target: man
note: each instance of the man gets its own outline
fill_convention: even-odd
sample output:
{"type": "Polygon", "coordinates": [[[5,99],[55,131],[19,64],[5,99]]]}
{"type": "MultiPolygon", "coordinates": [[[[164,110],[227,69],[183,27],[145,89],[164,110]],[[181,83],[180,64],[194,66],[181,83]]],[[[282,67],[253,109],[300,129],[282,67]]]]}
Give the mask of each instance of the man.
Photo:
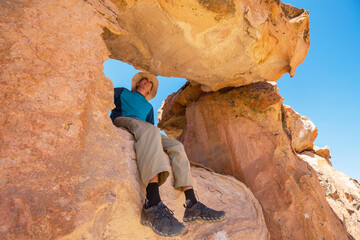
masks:
{"type": "Polygon", "coordinates": [[[196,199],[192,185],[193,185],[190,170],[190,165],[182,144],[178,141],[167,137],[161,134],[159,129],[154,125],[154,118],[153,107],[148,101],[156,96],[158,85],[158,79],[152,74],[143,72],[139,72],[133,77],[131,91],[124,88],[114,88],[115,94],[114,99],[116,107],[112,111],[110,116],[115,126],[125,128],[134,135],[138,167],[143,184],[146,186],[146,197],[141,214],[141,224],[151,227],[155,233],[164,236],[175,236],[181,234],[185,234],[187,231],[186,227],[173,216],[173,212],[162,203],[159,193],[159,188],[165,181],[169,175],[169,171],[166,164],[166,160],[163,154],[163,150],[168,154],[174,177],[174,184],[176,189],[184,191],[186,199],[185,205],[184,222],[193,222],[198,220],[210,222],[219,221],[225,218],[225,211],[216,211],[207,207],[196,199]]]}

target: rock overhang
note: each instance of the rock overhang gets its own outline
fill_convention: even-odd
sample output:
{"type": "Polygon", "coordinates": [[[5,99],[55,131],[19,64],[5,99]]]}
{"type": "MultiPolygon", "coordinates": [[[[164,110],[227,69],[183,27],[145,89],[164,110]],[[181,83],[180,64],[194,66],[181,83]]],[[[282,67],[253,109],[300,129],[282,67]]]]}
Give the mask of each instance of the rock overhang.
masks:
{"type": "Polygon", "coordinates": [[[231,86],[236,87],[256,82],[271,81],[277,81],[284,73],[289,73],[294,76],[296,68],[305,58],[310,46],[309,33],[309,16],[308,11],[285,4],[277,0],[269,1],[237,1],[229,0],[219,1],[203,0],[193,1],[189,0],[179,1],[172,0],[142,1],[114,0],[106,2],[107,9],[111,9],[111,25],[104,26],[103,38],[111,54],[110,57],[131,64],[136,68],[148,71],[158,75],[185,78],[190,81],[200,84],[203,91],[215,91],[222,88],[231,86]]]}

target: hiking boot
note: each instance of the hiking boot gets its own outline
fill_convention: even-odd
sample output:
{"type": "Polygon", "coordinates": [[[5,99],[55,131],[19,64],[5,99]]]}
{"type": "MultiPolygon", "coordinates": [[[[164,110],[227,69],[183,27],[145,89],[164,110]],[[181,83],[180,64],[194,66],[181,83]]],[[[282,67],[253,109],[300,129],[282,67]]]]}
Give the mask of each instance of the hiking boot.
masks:
{"type": "Polygon", "coordinates": [[[165,205],[160,201],[158,204],[147,209],[146,208],[147,201],[142,208],[141,217],[141,223],[142,225],[151,227],[154,232],[159,235],[168,237],[183,234],[185,234],[187,231],[186,227],[175,218],[173,212],[165,205]]]}
{"type": "Polygon", "coordinates": [[[210,222],[216,222],[224,220],[226,215],[224,211],[217,211],[207,207],[199,201],[192,206],[188,208],[187,205],[184,205],[185,209],[186,208],[183,219],[184,222],[193,222],[197,221],[210,222]]]}

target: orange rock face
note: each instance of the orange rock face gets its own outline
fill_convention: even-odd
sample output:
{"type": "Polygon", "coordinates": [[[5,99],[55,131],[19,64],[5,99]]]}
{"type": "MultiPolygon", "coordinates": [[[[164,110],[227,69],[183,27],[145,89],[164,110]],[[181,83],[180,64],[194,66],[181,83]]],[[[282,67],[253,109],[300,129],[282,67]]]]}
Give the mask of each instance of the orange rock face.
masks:
{"type": "MultiPolygon", "coordinates": [[[[291,152],[286,135],[282,132],[281,113],[281,98],[271,85],[262,83],[239,89],[201,95],[206,91],[258,82],[275,81],[288,71],[293,76],[297,66],[304,60],[309,47],[308,13],[277,1],[181,1],[158,0],[130,1],[70,0],[58,1],[36,0],[28,1],[0,1],[0,98],[2,104],[0,118],[0,239],[120,239],[133,238],[162,239],[138,224],[143,188],[139,183],[132,138],[125,132],[114,127],[107,114],[113,107],[113,84],[104,76],[102,63],[110,56],[156,74],[188,78],[195,87],[182,98],[174,97],[174,103],[179,104],[176,113],[187,114],[176,119],[167,116],[175,136],[183,126],[187,128],[182,137],[192,159],[212,167],[220,172],[233,175],[247,183],[265,211],[265,219],[273,239],[344,239],[347,233],[321,195],[321,189],[314,179],[314,172],[291,152]]],[[[257,201],[238,180],[194,168],[195,186],[200,199],[228,212],[228,220],[214,225],[204,224],[189,226],[191,233],[183,238],[227,239],[269,239],[269,233],[264,224],[262,212],[257,201]]],[[[162,191],[164,198],[171,200],[178,218],[183,210],[179,206],[183,195],[167,185],[162,191]]]]}
{"type": "Polygon", "coordinates": [[[331,167],[328,163],[328,159],[317,154],[315,154],[309,151],[306,151],[298,155],[299,157],[308,163],[314,168],[318,175],[318,178],[325,191],[326,198],[332,208],[340,220],[343,221],[348,231],[356,240],[360,240],[360,185],[356,180],[349,177],[343,173],[331,167]]]}
{"type": "Polygon", "coordinates": [[[291,138],[291,143],[295,151],[299,153],[306,150],[311,150],[314,146],[313,144],[317,136],[318,131],[316,126],[312,122],[308,117],[302,116],[298,113],[293,110],[290,106],[284,105],[283,107],[284,129],[291,138]]]}
{"type": "Polygon", "coordinates": [[[174,138],[178,138],[181,134],[183,130],[187,123],[185,114],[187,106],[196,100],[204,93],[199,85],[194,86],[187,83],[176,92],[168,96],[164,102],[163,102],[161,107],[158,111],[158,121],[159,119],[158,127],[166,131],[167,136],[174,138]]]}
{"type": "Polygon", "coordinates": [[[0,239],[51,239],[69,233],[93,217],[96,210],[101,206],[113,203],[116,198],[112,193],[114,182],[118,182],[122,177],[116,171],[120,165],[119,160],[123,154],[120,148],[108,152],[109,146],[121,145],[121,141],[116,144],[107,113],[112,107],[112,97],[113,87],[109,79],[104,77],[102,65],[109,53],[101,37],[102,29],[99,25],[103,20],[97,16],[96,11],[82,1],[0,1],[0,59],[1,99],[0,130],[1,134],[0,155],[0,239]]]}
{"type": "MultiPolygon", "coordinates": [[[[144,236],[148,239],[160,239],[151,231],[139,225],[139,215],[144,189],[139,183],[132,138],[129,134],[114,127],[108,115],[109,110],[113,108],[113,84],[104,76],[102,64],[110,54],[101,36],[104,26],[116,31],[115,20],[107,7],[101,1],[90,3],[85,1],[67,0],[58,2],[41,0],[27,1],[13,0],[15,1],[0,1],[0,98],[1,102],[0,129],[0,239],[95,239],[129,239],[133,236],[144,236]],[[105,17],[98,12],[104,11],[105,17]],[[128,217],[122,213],[129,213],[128,217]]],[[[260,206],[249,190],[235,179],[194,169],[197,192],[200,199],[228,212],[228,221],[214,225],[203,224],[191,226],[192,236],[214,238],[216,234],[243,238],[268,239],[268,232],[265,226],[260,206]],[[213,201],[208,196],[210,189],[213,201]]],[[[163,193],[164,199],[175,200],[172,207],[177,203],[180,215],[180,207],[184,200],[183,194],[168,187],[163,193]]]]}
{"type": "MultiPolygon", "coordinates": [[[[263,216],[261,206],[248,188],[242,183],[230,176],[223,176],[200,167],[192,167],[191,170],[194,181],[194,189],[198,199],[209,206],[226,211],[227,216],[224,221],[210,224],[206,223],[184,224],[188,229],[188,233],[182,236],[178,236],[174,239],[204,239],[215,240],[222,236],[220,239],[257,239],[266,240],[270,238],[263,216]]],[[[121,129],[115,129],[119,139],[128,140],[120,143],[124,153],[122,161],[123,169],[118,173],[122,175],[124,180],[114,185],[114,189],[113,193],[117,200],[112,204],[105,205],[96,212],[94,217],[71,233],[60,238],[61,240],[87,239],[170,239],[166,237],[157,236],[149,227],[143,227],[140,223],[140,211],[144,198],[144,187],[140,185],[140,178],[134,156],[133,145],[134,141],[132,135],[121,129]]],[[[184,213],[184,208],[183,206],[185,198],[183,193],[172,188],[173,178],[172,173],[166,182],[160,189],[161,197],[168,207],[174,211],[174,216],[181,221],[184,213]]]]}
{"type": "Polygon", "coordinates": [[[331,158],[330,149],[328,146],[326,146],[322,148],[316,147],[318,146],[314,146],[314,148],[313,148],[316,154],[322,157],[327,159],[330,158],[331,158]]]}
{"type": "Polygon", "coordinates": [[[191,161],[197,162],[213,169],[220,173],[234,176],[250,188],[263,207],[266,222],[272,239],[347,239],[347,232],[326,201],[324,193],[318,181],[315,171],[295,155],[292,149],[289,137],[283,129],[282,108],[282,99],[274,85],[267,83],[257,83],[241,87],[202,95],[198,100],[188,105],[186,109],[186,116],[187,124],[181,136],[181,140],[191,161]]]}
{"type": "MultiPolygon", "coordinates": [[[[103,5],[111,8],[121,31],[105,28],[104,39],[111,52],[111,57],[131,64],[136,67],[145,69],[157,75],[181,77],[201,84],[204,91],[215,90],[229,86],[239,86],[260,81],[276,81],[285,73],[289,72],[293,76],[298,65],[304,60],[310,46],[309,29],[309,13],[303,9],[299,9],[275,0],[266,1],[230,0],[217,1],[209,0],[148,0],[144,1],[122,0],[111,0],[116,7],[111,5],[109,1],[104,1],[103,5]]],[[[96,4],[97,0],[88,0],[96,4]]]]}

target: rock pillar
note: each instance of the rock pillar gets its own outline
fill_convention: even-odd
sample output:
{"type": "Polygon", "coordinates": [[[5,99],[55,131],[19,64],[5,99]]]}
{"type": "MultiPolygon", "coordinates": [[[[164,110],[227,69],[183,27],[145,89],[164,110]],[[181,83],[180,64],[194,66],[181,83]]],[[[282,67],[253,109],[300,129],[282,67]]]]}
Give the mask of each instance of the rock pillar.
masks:
{"type": "MultiPolygon", "coordinates": [[[[249,187],[262,205],[267,225],[272,239],[347,239],[347,234],[346,230],[325,199],[324,192],[319,183],[316,172],[305,162],[299,159],[291,146],[290,140],[283,128],[282,99],[275,86],[269,83],[256,83],[237,88],[230,88],[211,93],[205,93],[192,103],[186,103],[186,126],[180,137],[191,160],[206,166],[220,173],[234,176],[249,187]]],[[[179,119],[168,116],[164,112],[164,119],[179,119]]],[[[177,133],[172,126],[171,133],[177,133]]],[[[159,125],[166,125],[161,121],[159,125]]],[[[182,101],[178,100],[177,104],[182,101]]]]}

